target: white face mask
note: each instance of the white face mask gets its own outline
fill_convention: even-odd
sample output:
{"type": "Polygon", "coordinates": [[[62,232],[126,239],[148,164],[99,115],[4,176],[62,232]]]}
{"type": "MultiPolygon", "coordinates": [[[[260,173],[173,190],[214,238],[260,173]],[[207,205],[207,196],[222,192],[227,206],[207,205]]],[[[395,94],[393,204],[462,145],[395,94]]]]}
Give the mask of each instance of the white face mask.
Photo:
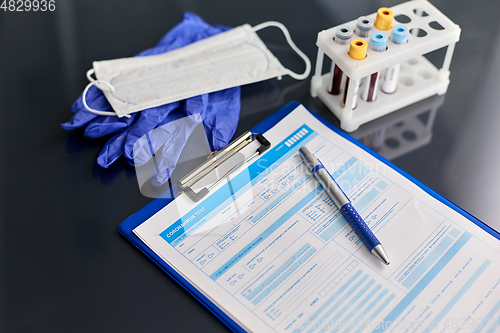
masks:
{"type": "Polygon", "coordinates": [[[85,89],[82,97],[84,106],[91,112],[101,115],[116,115],[120,117],[127,116],[131,113],[203,94],[278,77],[278,79],[287,74],[298,80],[308,78],[311,66],[308,57],[296,47],[284,25],[278,22],[265,22],[253,28],[247,24],[166,53],[157,55],[93,62],[93,69],[88,71],[87,76],[91,82],[85,89]],[[268,49],[255,32],[268,26],[276,26],[282,30],[290,46],[305,62],[306,68],[303,74],[298,74],[286,69],[268,49]],[[85,99],[87,91],[93,84],[102,90],[115,112],[94,110],[88,106],[85,99]],[[95,72],[97,81],[90,76],[95,72]]]}

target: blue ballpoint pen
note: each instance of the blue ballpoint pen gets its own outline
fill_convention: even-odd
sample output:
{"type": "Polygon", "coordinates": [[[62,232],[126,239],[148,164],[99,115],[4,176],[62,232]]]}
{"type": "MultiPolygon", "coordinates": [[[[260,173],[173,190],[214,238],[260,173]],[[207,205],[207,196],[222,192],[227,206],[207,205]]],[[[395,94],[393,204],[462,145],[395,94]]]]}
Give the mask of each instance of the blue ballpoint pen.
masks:
{"type": "Polygon", "coordinates": [[[355,232],[360,238],[369,251],[386,265],[389,265],[390,261],[382,245],[355,209],[348,198],[330,174],[319,160],[304,146],[299,149],[299,152],[309,170],[334,202],[355,232]]]}

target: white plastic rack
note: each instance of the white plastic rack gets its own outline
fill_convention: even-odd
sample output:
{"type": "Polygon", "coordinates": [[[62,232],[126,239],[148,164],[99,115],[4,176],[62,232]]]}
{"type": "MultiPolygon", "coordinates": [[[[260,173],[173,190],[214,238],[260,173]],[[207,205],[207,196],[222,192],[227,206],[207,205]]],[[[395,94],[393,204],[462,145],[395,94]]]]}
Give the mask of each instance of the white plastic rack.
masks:
{"type": "MultiPolygon", "coordinates": [[[[430,3],[424,0],[412,0],[390,8],[394,14],[393,26],[400,24],[406,25],[410,32],[407,43],[398,45],[389,40],[386,52],[376,52],[368,48],[366,58],[362,60],[354,60],[348,56],[349,44],[341,45],[333,41],[338,26],[319,32],[317,40],[318,52],[315,70],[311,83],[311,96],[319,97],[341,122],[341,128],[348,132],[356,130],[360,125],[416,102],[437,94],[442,95],[446,93],[449,83],[449,69],[455,45],[459,41],[461,29],[430,3]],[[349,107],[352,103],[354,86],[355,81],[377,72],[382,74],[385,69],[401,62],[401,67],[396,91],[391,94],[384,93],[379,86],[376,100],[367,103],[359,97],[355,110],[349,107]],[[342,82],[342,89],[339,95],[332,95],[327,90],[330,74],[322,74],[323,62],[325,54],[337,64],[344,73],[344,82],[347,75],[350,79],[345,106],[343,102],[343,90],[346,83],[342,82]],[[447,46],[442,68],[438,69],[422,55],[447,46]]],[[[374,27],[369,37],[363,38],[369,43],[370,36],[381,31],[374,27]]],[[[345,24],[350,26],[355,32],[356,24],[356,19],[345,24]]],[[[376,13],[367,16],[375,21],[376,13]]],[[[390,37],[391,31],[383,31],[390,37]]],[[[354,34],[352,38],[362,38],[354,34]]]]}

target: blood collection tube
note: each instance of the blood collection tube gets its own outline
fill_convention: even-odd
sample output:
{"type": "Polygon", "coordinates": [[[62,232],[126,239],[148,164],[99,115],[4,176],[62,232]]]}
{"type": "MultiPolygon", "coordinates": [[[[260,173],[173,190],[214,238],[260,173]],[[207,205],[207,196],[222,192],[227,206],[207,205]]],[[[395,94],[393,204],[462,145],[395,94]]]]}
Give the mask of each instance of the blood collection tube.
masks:
{"type": "Polygon", "coordinates": [[[382,31],[386,31],[391,29],[394,16],[392,10],[386,7],[382,7],[378,9],[376,19],[374,24],[376,28],[382,31]]]}
{"type": "Polygon", "coordinates": [[[396,44],[403,44],[407,43],[408,39],[408,29],[406,26],[402,25],[398,25],[393,28],[392,32],[391,37],[392,42],[396,44]]]}
{"type": "MultiPolygon", "coordinates": [[[[353,39],[350,44],[349,55],[352,59],[357,60],[361,60],[365,59],[367,50],[367,43],[365,40],[357,38],[359,39],[353,39]]],[[[346,107],[347,97],[350,92],[352,95],[352,104],[350,105],[351,109],[355,109],[357,105],[357,101],[361,79],[356,79],[352,87],[352,92],[349,91],[350,78],[347,76],[346,82],[343,99],[344,106],[346,107]]]]}
{"type": "MultiPolygon", "coordinates": [[[[328,87],[328,93],[335,95],[339,95],[340,93],[341,83],[343,75],[343,71],[336,65],[332,58],[332,61],[330,75],[330,79],[328,87]]],[[[347,25],[342,25],[337,28],[336,34],[334,39],[337,44],[344,45],[348,43],[349,39],[351,39],[353,32],[351,28],[347,25]]]]}
{"type": "MultiPolygon", "coordinates": [[[[386,69],[382,78],[382,84],[381,88],[383,92],[390,94],[395,92],[397,87],[397,82],[401,65],[400,63],[399,63],[386,69]]],[[[392,31],[391,38],[392,42],[396,44],[405,44],[408,40],[408,28],[403,25],[399,25],[394,27],[392,31]]]]}
{"type": "Polygon", "coordinates": [[[356,25],[356,34],[361,37],[368,37],[373,27],[373,20],[365,16],[362,16],[358,18],[356,25]]]}
{"type": "MultiPolygon", "coordinates": [[[[379,71],[363,78],[363,89],[361,93],[361,97],[364,101],[370,102],[375,100],[378,88],[379,78],[379,71]]],[[[387,47],[387,36],[384,32],[380,32],[373,35],[370,39],[369,45],[372,50],[376,52],[382,52],[386,51],[387,47]]]]}

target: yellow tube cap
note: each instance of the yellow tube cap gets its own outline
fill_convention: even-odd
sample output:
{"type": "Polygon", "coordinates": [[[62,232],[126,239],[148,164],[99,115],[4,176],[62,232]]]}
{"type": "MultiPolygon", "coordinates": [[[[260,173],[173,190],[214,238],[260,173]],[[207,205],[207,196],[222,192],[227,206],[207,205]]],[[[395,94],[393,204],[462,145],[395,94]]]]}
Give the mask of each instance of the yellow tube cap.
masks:
{"type": "Polygon", "coordinates": [[[353,39],[350,44],[349,55],[352,59],[358,60],[362,60],[365,59],[367,51],[367,47],[368,43],[364,40],[359,38],[355,39],[353,39]]]}
{"type": "Polygon", "coordinates": [[[374,25],[377,29],[385,31],[391,29],[394,16],[394,14],[392,10],[386,7],[380,7],[377,12],[377,16],[374,25]]]}

